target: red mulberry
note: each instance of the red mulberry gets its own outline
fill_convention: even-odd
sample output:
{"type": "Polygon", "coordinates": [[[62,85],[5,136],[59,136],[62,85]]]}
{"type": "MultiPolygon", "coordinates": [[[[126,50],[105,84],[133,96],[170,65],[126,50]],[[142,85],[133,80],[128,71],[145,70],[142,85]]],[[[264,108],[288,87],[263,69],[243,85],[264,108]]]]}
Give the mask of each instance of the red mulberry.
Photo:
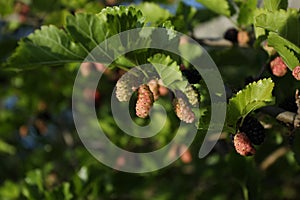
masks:
{"type": "Polygon", "coordinates": [[[284,76],[287,72],[287,67],[286,65],[280,56],[277,57],[273,60],[270,62],[270,66],[273,74],[274,75],[278,77],[280,77],[284,76]]]}
{"type": "Polygon", "coordinates": [[[239,132],[235,134],[233,142],[236,150],[239,154],[243,156],[248,156],[253,155],[257,152],[251,143],[250,139],[248,138],[246,134],[242,132],[239,132]]]}
{"type": "Polygon", "coordinates": [[[136,115],[141,118],[146,118],[148,115],[152,105],[153,105],[154,99],[152,92],[150,90],[148,85],[144,84],[140,86],[138,90],[138,95],[136,105],[136,115]]]}
{"type": "Polygon", "coordinates": [[[293,75],[295,79],[300,80],[300,66],[298,66],[294,68],[292,72],[293,75]]]}

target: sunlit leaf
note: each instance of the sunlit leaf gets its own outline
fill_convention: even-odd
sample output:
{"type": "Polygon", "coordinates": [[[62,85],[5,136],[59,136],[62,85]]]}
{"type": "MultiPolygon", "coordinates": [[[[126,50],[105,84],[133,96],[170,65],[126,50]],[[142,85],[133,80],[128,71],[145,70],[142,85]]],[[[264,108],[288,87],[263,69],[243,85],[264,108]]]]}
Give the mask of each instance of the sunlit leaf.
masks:
{"type": "Polygon", "coordinates": [[[250,113],[251,112],[257,109],[274,103],[274,100],[272,96],[272,92],[274,85],[273,81],[269,78],[270,79],[263,79],[256,82],[251,83],[245,87],[246,88],[240,91],[233,97],[229,100],[227,116],[227,123],[231,125],[235,125],[237,121],[238,121],[240,117],[244,117],[250,113]]]}
{"type": "Polygon", "coordinates": [[[229,4],[227,0],[196,0],[204,6],[213,11],[219,14],[227,16],[230,16],[230,9],[229,4]]]}

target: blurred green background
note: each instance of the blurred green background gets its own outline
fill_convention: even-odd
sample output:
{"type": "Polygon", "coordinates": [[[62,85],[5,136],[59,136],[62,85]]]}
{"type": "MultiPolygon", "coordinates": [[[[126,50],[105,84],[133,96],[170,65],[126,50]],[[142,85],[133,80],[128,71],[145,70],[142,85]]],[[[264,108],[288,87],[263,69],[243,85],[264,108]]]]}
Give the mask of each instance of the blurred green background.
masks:
{"type": "MultiPolygon", "coordinates": [[[[171,165],[158,171],[144,174],[133,174],[117,171],[105,166],[92,157],[82,144],[74,128],[71,105],[71,99],[73,83],[80,64],[67,64],[62,66],[36,68],[31,70],[15,71],[1,67],[0,79],[0,200],[17,199],[173,199],[206,199],[213,200],[238,199],[300,199],[300,170],[294,152],[299,152],[300,139],[296,137],[292,146],[290,142],[291,130],[271,117],[259,112],[255,115],[264,125],[267,135],[265,143],[259,147],[254,157],[242,157],[235,152],[230,137],[224,132],[213,150],[206,158],[199,159],[198,154],[205,132],[200,131],[188,152],[171,165]]],[[[153,1],[148,5],[141,2],[109,0],[105,1],[85,0],[55,0],[51,1],[37,0],[0,0],[0,57],[2,65],[17,46],[18,41],[43,25],[53,24],[61,28],[67,15],[80,12],[99,13],[103,7],[122,4],[127,5],[136,3],[146,15],[151,16],[156,20],[171,17],[177,30],[191,35],[196,27],[218,16],[192,0],[183,2],[173,0],[153,1]]],[[[268,55],[260,48],[242,48],[238,46],[218,47],[205,46],[207,50],[218,66],[226,85],[235,92],[242,88],[260,72],[261,68],[268,60],[268,55]]],[[[86,101],[96,101],[98,115],[107,134],[114,143],[126,149],[137,149],[146,144],[152,148],[164,145],[173,138],[172,131],[177,128],[172,122],[177,119],[168,119],[165,129],[161,134],[146,143],[140,139],[128,137],[118,129],[106,105],[110,104],[109,93],[115,84],[117,71],[113,71],[105,80],[106,84],[100,84],[97,99],[87,93],[86,101]]],[[[274,93],[277,98],[277,106],[294,96],[294,88],[300,85],[293,82],[290,72],[283,79],[275,78],[268,70],[263,72],[262,77],[272,77],[277,84],[274,93]]],[[[162,102],[170,111],[173,107],[163,98],[162,102]]],[[[127,164],[121,156],[116,165],[127,164]]],[[[174,146],[174,151],[180,151],[180,146],[174,146]]]]}

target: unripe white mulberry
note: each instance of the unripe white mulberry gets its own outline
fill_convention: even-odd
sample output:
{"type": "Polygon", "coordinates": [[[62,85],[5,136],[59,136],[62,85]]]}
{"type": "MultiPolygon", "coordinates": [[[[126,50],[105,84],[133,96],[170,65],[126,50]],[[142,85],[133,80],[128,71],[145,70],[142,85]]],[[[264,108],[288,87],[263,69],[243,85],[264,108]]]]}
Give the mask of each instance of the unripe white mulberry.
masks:
{"type": "Polygon", "coordinates": [[[153,95],[154,99],[155,102],[159,97],[160,95],[159,93],[159,89],[158,80],[154,79],[153,79],[149,81],[147,85],[149,86],[149,88],[153,95]]]}
{"type": "Polygon", "coordinates": [[[179,98],[175,98],[173,102],[174,107],[175,111],[176,114],[179,119],[187,123],[192,123],[195,119],[195,115],[191,109],[189,102],[187,102],[184,98],[180,97],[179,98]]]}
{"type": "Polygon", "coordinates": [[[198,95],[196,91],[195,91],[191,85],[188,85],[185,89],[184,93],[187,97],[189,101],[190,104],[194,106],[198,103],[198,95]]]}
{"type": "Polygon", "coordinates": [[[135,68],[126,73],[117,81],[116,88],[116,96],[119,101],[124,102],[129,101],[131,97],[133,92],[137,89],[142,82],[143,75],[142,72],[135,68]]]}

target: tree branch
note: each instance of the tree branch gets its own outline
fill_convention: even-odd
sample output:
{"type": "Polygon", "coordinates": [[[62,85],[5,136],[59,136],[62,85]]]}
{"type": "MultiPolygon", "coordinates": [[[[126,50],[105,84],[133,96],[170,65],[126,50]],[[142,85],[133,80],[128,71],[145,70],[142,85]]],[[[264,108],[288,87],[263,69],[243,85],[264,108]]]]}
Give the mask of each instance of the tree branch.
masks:
{"type": "Polygon", "coordinates": [[[260,111],[264,112],[272,116],[278,120],[283,122],[287,124],[290,124],[294,126],[294,128],[299,128],[300,126],[300,99],[299,90],[297,89],[295,93],[295,102],[298,108],[297,113],[291,112],[278,107],[272,106],[267,106],[260,109],[260,111]]]}
{"type": "Polygon", "coordinates": [[[292,125],[296,128],[299,128],[300,126],[300,114],[284,110],[284,109],[274,106],[268,106],[261,108],[260,111],[268,114],[272,116],[278,120],[287,124],[291,124],[292,125]]]}

